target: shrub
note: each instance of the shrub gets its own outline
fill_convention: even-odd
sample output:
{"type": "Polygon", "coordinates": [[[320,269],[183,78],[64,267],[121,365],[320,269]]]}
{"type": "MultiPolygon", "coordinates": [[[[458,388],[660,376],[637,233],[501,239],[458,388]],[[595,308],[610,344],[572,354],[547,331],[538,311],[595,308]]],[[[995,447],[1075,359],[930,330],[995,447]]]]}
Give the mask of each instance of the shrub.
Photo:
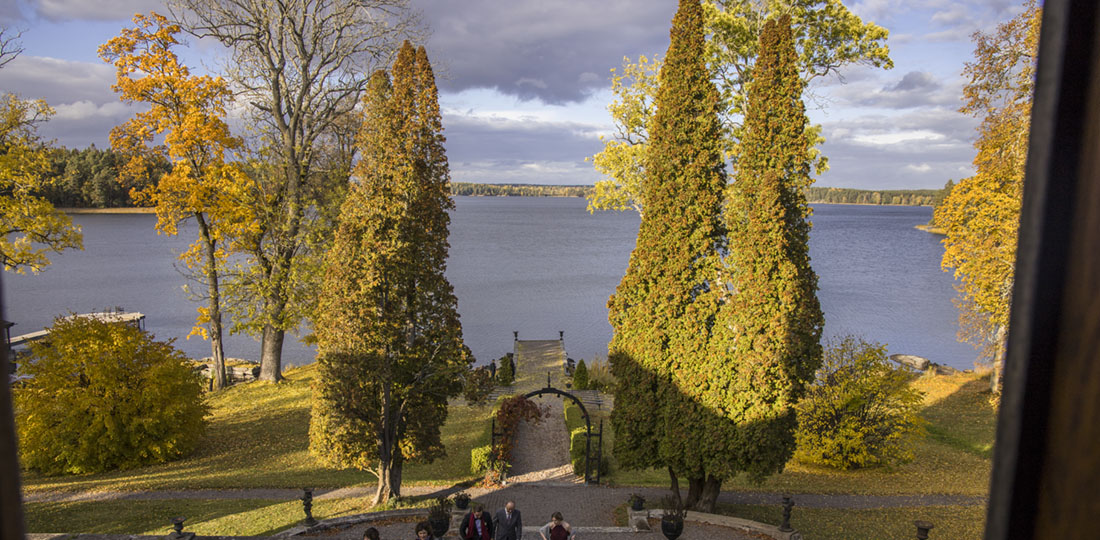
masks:
{"type": "Polygon", "coordinates": [[[489,470],[491,450],[491,445],[486,445],[471,449],[471,458],[470,473],[477,475],[481,475],[485,473],[489,470]]]}
{"type": "Polygon", "coordinates": [[[129,468],[172,460],[187,454],[196,448],[201,438],[208,409],[202,399],[203,380],[188,364],[188,359],[168,342],[154,341],[152,335],[129,324],[109,323],[88,317],[57,318],[47,339],[31,345],[31,357],[19,370],[32,377],[14,392],[21,460],[25,467],[47,474],[78,474],[129,468]]]}
{"type": "Polygon", "coordinates": [[[583,390],[588,389],[589,383],[588,370],[584,359],[580,359],[574,370],[573,379],[573,387],[578,390],[583,390]]]}
{"type": "Polygon", "coordinates": [[[494,387],[493,381],[488,369],[482,367],[467,371],[464,378],[463,395],[468,404],[477,405],[482,405],[486,403],[489,395],[494,387]]]}
{"type": "Polygon", "coordinates": [[[515,381],[515,367],[514,362],[512,359],[513,354],[509,353],[499,359],[499,367],[497,371],[497,381],[500,386],[509,386],[515,381]]]}
{"type": "Polygon", "coordinates": [[[529,422],[538,425],[549,412],[549,406],[540,406],[536,403],[520,395],[515,395],[502,400],[500,407],[496,413],[496,423],[502,435],[496,459],[505,462],[511,462],[513,449],[516,443],[516,439],[520,422],[529,422]]]}
{"type": "Polygon", "coordinates": [[[587,368],[588,376],[588,381],[587,385],[588,389],[598,390],[604,392],[611,392],[615,389],[616,379],[612,373],[608,364],[606,361],[601,363],[597,356],[587,368]]]}
{"type": "Polygon", "coordinates": [[[798,419],[795,458],[804,463],[815,463],[842,469],[909,462],[913,457],[912,444],[916,438],[923,435],[923,420],[917,415],[923,394],[909,385],[911,375],[903,369],[890,364],[883,345],[868,343],[853,335],[827,343],[822,366],[815,380],[796,407],[798,419]]]}
{"type": "Polygon", "coordinates": [[[585,422],[580,407],[574,403],[570,403],[564,410],[565,421],[567,430],[571,432],[578,428],[584,428],[585,422]]]}

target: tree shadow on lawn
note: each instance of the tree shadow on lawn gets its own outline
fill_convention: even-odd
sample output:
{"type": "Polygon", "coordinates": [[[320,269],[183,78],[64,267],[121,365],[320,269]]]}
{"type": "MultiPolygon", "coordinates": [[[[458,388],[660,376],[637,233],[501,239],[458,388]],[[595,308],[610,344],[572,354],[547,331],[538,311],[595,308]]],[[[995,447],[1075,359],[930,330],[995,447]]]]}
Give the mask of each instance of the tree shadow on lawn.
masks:
{"type": "Polygon", "coordinates": [[[192,500],[170,499],[166,500],[139,500],[60,503],[34,503],[26,505],[26,519],[29,533],[140,534],[162,535],[171,532],[171,519],[178,516],[186,518],[184,530],[205,535],[243,535],[270,534],[297,524],[295,520],[303,518],[300,501],[262,501],[247,499],[223,500],[192,500]],[[297,515],[291,513],[296,502],[297,515]],[[287,506],[285,510],[278,507],[287,506]]]}
{"type": "Polygon", "coordinates": [[[982,377],[965,383],[953,393],[925,408],[920,414],[929,422],[927,429],[930,439],[985,459],[991,459],[996,427],[997,411],[990,403],[991,394],[988,377],[982,377]]]}

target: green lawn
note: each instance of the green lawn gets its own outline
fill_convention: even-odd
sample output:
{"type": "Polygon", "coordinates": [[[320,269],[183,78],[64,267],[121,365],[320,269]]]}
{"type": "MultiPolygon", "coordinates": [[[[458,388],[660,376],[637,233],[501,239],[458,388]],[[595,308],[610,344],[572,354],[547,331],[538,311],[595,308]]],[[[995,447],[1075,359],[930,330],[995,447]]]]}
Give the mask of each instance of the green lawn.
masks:
{"type": "MultiPolygon", "coordinates": [[[[985,508],[972,506],[928,506],[916,508],[831,509],[823,508],[801,508],[796,506],[792,512],[791,525],[809,540],[898,539],[916,538],[915,520],[929,521],[934,527],[930,534],[930,538],[958,540],[981,540],[984,530],[985,508]]],[[[746,505],[720,505],[718,513],[775,525],[781,524],[783,510],[777,505],[768,506],[746,505]]]]}
{"type": "MultiPolygon", "coordinates": [[[[377,480],[370,472],[329,469],[318,463],[308,452],[308,431],[310,408],[310,387],[316,368],[312,365],[287,371],[286,381],[275,385],[258,382],[234,386],[209,398],[212,409],[205,440],[194,455],[172,463],[100,474],[58,477],[49,477],[28,473],[24,478],[24,489],[28,492],[51,490],[67,491],[160,490],[215,488],[262,488],[341,487],[373,485],[377,480]]],[[[449,455],[430,464],[406,464],[402,475],[406,485],[428,484],[447,485],[472,480],[469,470],[470,448],[489,443],[488,433],[490,406],[470,407],[460,401],[450,408],[442,434],[449,455]]]]}
{"type": "MultiPolygon", "coordinates": [[[[25,491],[111,491],[200,489],[205,488],[277,488],[374,486],[375,478],[365,471],[327,469],[308,454],[309,396],[315,367],[309,366],[288,371],[286,382],[275,385],[260,383],[242,384],[211,396],[212,414],[205,440],[196,454],[174,463],[97,475],[48,477],[28,473],[24,478],[25,491]]],[[[724,483],[723,488],[803,493],[983,495],[987,493],[996,415],[988,402],[988,380],[969,373],[949,377],[919,377],[912,383],[927,393],[923,415],[929,421],[929,436],[918,444],[916,461],[893,469],[837,471],[790,462],[785,471],[756,486],[741,477],[724,483]]],[[[168,519],[179,514],[188,518],[187,530],[201,534],[264,535],[295,525],[302,517],[300,501],[240,500],[175,500],[167,501],[124,501],[26,504],[28,529],[33,532],[70,532],[165,534],[169,529],[168,519]]],[[[810,538],[905,538],[913,536],[912,520],[924,519],[935,523],[934,538],[979,538],[984,512],[983,507],[935,507],[836,511],[796,507],[794,524],[810,538]]],[[[469,472],[470,448],[487,444],[491,405],[469,407],[459,400],[452,406],[442,432],[449,456],[430,464],[407,464],[403,475],[406,485],[450,485],[474,480],[469,472]]],[[[368,501],[361,499],[315,500],[314,513],[319,519],[368,511],[368,501]]],[[[613,485],[667,486],[666,471],[630,472],[615,470],[606,478],[613,485]]],[[[778,523],[778,506],[734,506],[722,511],[759,521],[778,523]]],[[[535,387],[544,382],[533,368],[521,376],[519,388],[535,387]]],[[[609,455],[615,439],[605,412],[604,454],[609,455]]],[[[602,414],[593,410],[593,425],[597,424],[602,414]]]]}
{"type": "MultiPolygon", "coordinates": [[[[282,502],[256,499],[206,500],[178,500],[146,500],[60,503],[32,503],[25,505],[28,531],[40,533],[75,531],[97,534],[122,534],[165,535],[171,532],[170,518],[177,516],[186,516],[185,529],[200,535],[221,536],[266,536],[297,525],[305,518],[300,500],[282,502]]],[[[313,500],[312,514],[318,520],[370,512],[370,500],[365,498],[313,500]]],[[[420,501],[415,505],[426,506],[429,501],[420,501]]]]}
{"type": "MultiPolygon", "coordinates": [[[[995,411],[989,404],[988,378],[970,373],[961,373],[953,376],[925,376],[914,378],[913,385],[927,394],[922,415],[928,422],[928,437],[917,443],[915,461],[892,468],[875,468],[864,470],[842,471],[799,463],[793,460],[788,463],[783,473],[770,477],[760,484],[755,484],[742,476],[723,483],[723,489],[733,489],[799,493],[832,493],[869,495],[922,494],[932,493],[970,495],[985,495],[988,491],[996,417],[995,411]]],[[[665,470],[621,471],[612,457],[612,472],[608,477],[609,482],[616,485],[667,486],[669,479],[665,470]]],[[[605,455],[613,448],[614,434],[609,421],[605,421],[605,455]]]]}

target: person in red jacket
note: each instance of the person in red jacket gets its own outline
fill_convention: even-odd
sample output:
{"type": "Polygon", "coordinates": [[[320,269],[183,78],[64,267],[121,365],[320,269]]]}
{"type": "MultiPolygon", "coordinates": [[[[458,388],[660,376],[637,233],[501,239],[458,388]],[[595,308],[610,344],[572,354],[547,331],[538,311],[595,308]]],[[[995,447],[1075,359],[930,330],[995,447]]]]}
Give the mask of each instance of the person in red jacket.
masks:
{"type": "Polygon", "coordinates": [[[475,504],[470,512],[464,516],[460,529],[461,537],[465,540],[492,540],[494,537],[494,529],[492,521],[485,513],[483,505],[479,504],[475,504]]]}

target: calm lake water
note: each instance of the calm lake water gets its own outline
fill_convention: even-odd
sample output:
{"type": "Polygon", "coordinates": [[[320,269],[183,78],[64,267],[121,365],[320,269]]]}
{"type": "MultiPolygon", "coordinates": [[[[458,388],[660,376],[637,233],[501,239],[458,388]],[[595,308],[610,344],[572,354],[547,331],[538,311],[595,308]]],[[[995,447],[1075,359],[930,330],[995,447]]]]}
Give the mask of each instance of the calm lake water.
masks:
{"type": "MultiPolygon", "coordinates": [[[[498,198],[456,197],[456,209],[452,216],[448,276],[457,294],[466,343],[482,363],[512,350],[513,330],[523,339],[556,339],[563,330],[567,352],[572,358],[604,357],[611,334],[605,302],[623,276],[635,239],[640,218],[632,212],[587,213],[581,198],[498,198]]],[[[826,336],[853,333],[887,345],[890,353],[913,354],[962,369],[973,367],[974,348],[956,341],[953,278],[938,267],[943,251],[938,237],[913,228],[931,217],[931,208],[839,205],[814,205],[811,258],[820,281],[819,297],[825,313],[826,336]]],[[[183,288],[187,281],[174,269],[175,257],[195,235],[193,225],[176,237],[157,235],[152,214],[73,215],[84,232],[85,249],[52,256],[53,265],[37,276],[3,275],[4,318],[16,322],[12,335],[43,329],[58,314],[91,312],[117,306],[146,314],[146,328],[161,339],[176,338],[176,345],[191,357],[210,356],[209,344],[196,337],[186,340],[197,308],[183,288]]],[[[226,345],[227,356],[254,359],[259,357],[259,342],[247,336],[230,336],[226,345]]],[[[313,362],[314,352],[289,335],[283,357],[288,365],[313,362]]]]}

